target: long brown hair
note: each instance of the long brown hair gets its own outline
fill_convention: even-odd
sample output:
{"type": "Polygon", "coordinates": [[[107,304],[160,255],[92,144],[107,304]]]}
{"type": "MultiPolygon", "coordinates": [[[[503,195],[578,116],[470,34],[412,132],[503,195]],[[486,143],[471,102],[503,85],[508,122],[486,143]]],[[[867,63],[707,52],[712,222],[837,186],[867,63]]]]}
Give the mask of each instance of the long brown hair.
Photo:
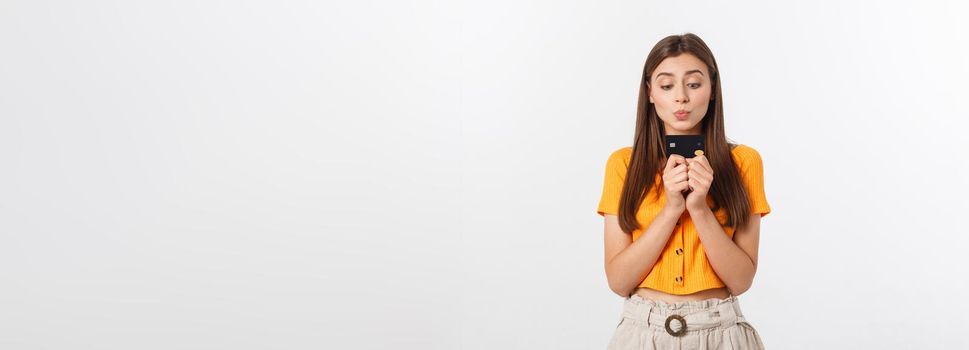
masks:
{"type": "Polygon", "coordinates": [[[704,141],[704,151],[714,171],[714,180],[709,191],[715,206],[711,209],[715,212],[722,207],[726,208],[727,226],[742,227],[748,223],[751,210],[747,193],[731,153],[731,144],[726,140],[723,118],[723,101],[717,64],[710,49],[699,37],[691,33],[680,35],[671,35],[659,41],[648,55],[645,63],[638,100],[636,128],[632,153],[619,203],[619,222],[622,229],[628,233],[640,228],[636,215],[645,197],[653,186],[658,186],[655,201],[664,187],[661,175],[666,163],[664,135],[666,128],[659,118],[653,104],[649,102],[650,75],[665,58],[688,54],[693,55],[705,63],[710,73],[712,92],[712,98],[701,124],[704,141]],[[654,181],[658,173],[661,180],[654,181]]]}

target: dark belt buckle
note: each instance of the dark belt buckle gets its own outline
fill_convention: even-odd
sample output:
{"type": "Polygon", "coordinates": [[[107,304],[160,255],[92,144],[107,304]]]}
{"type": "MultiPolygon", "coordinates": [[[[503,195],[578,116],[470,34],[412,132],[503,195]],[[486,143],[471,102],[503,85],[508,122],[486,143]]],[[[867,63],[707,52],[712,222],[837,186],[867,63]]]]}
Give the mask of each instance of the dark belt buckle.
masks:
{"type": "Polygon", "coordinates": [[[668,333],[673,336],[679,337],[685,334],[687,330],[687,325],[685,320],[681,315],[672,314],[666,319],[665,324],[665,328],[668,333]],[[679,330],[674,332],[670,325],[673,319],[677,319],[682,326],[679,330]]]}

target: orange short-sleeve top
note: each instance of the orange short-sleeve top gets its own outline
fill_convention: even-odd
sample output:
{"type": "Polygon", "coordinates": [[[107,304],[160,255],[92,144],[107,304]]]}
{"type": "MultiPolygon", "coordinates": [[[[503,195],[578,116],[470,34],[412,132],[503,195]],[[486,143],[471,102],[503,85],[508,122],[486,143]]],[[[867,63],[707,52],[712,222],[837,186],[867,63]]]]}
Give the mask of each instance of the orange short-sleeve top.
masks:
{"type": "MultiPolygon", "coordinates": [[[[648,274],[640,286],[679,295],[690,294],[707,289],[724,287],[725,285],[715,273],[707,258],[695,227],[687,212],[684,212],[666,246],[648,274]]],[[[746,188],[752,213],[759,213],[762,217],[771,212],[764,190],[763,165],[760,155],[754,148],[740,144],[730,151],[746,188]]],[[[623,184],[632,152],[632,147],[625,147],[612,152],[607,161],[602,193],[597,210],[598,215],[618,215],[619,201],[623,184]]],[[[632,240],[638,239],[665,205],[665,191],[661,181],[661,174],[657,173],[654,186],[650,190],[636,214],[640,227],[632,233],[632,240]]],[[[727,214],[725,208],[720,208],[714,213],[727,235],[733,239],[734,228],[725,225],[727,221],[727,214]]],[[[712,196],[708,196],[707,203],[713,208],[712,196]]]]}

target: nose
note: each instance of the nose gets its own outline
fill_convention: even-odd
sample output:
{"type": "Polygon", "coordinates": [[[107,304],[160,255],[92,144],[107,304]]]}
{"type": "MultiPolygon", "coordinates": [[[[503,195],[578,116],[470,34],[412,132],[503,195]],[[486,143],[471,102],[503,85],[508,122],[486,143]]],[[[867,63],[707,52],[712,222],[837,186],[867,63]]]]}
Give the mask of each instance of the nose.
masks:
{"type": "Polygon", "coordinates": [[[679,103],[685,103],[689,101],[689,99],[686,93],[686,89],[685,86],[681,85],[680,86],[677,90],[677,93],[675,101],[679,103]]]}

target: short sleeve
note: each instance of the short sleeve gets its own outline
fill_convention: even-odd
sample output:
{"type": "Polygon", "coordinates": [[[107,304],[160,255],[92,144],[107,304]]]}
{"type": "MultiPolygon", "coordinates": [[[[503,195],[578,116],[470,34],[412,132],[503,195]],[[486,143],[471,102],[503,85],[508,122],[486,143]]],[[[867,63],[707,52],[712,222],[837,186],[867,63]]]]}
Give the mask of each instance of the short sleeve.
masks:
{"type": "Polygon", "coordinates": [[[605,168],[602,191],[597,210],[598,214],[603,216],[606,214],[618,215],[619,202],[622,189],[628,166],[626,155],[629,152],[623,148],[612,153],[607,160],[605,168]]]}
{"type": "Polygon", "coordinates": [[[748,193],[750,206],[752,210],[751,213],[760,213],[762,218],[772,211],[767,201],[765,192],[763,168],[763,161],[758,151],[748,146],[743,146],[744,150],[738,150],[739,159],[742,176],[748,193]]]}

